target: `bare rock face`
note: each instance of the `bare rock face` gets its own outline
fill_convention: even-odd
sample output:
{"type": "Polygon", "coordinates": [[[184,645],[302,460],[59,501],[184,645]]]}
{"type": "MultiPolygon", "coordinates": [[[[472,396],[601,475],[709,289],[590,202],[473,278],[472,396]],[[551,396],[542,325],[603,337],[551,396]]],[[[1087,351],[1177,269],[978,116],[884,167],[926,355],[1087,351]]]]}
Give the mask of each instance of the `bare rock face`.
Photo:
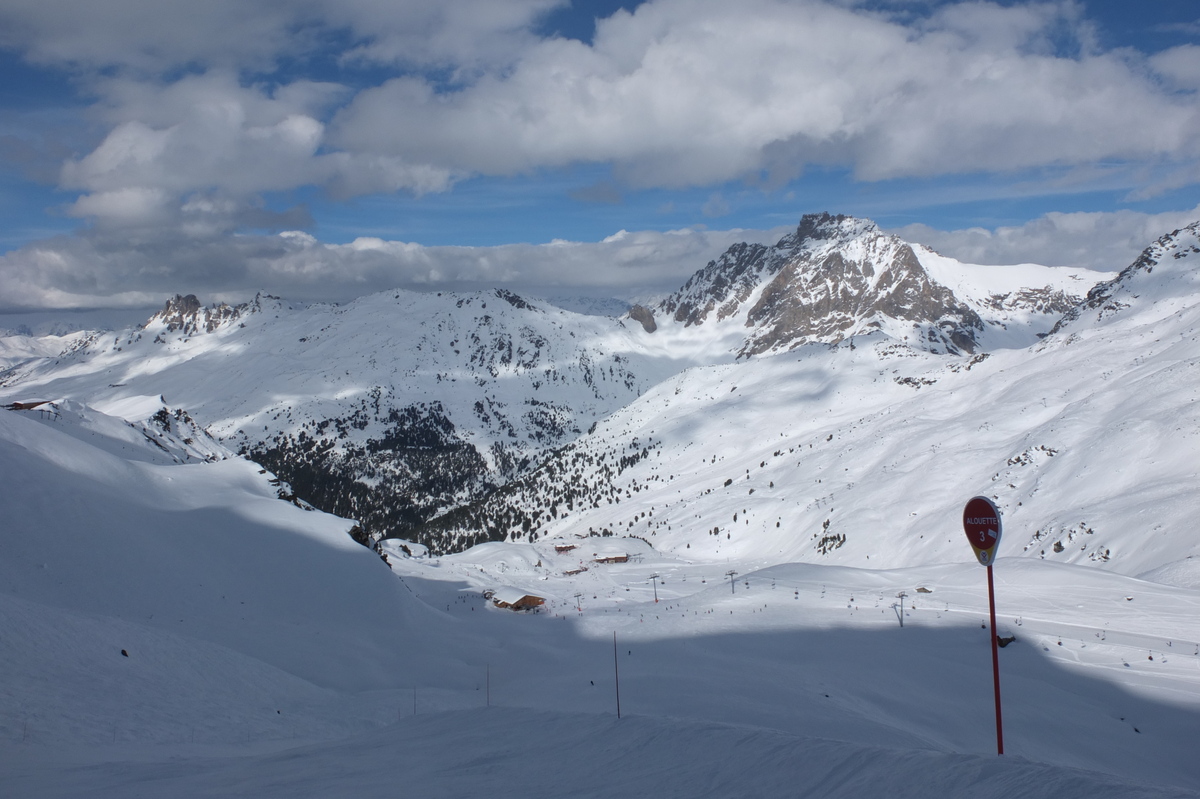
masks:
{"type": "Polygon", "coordinates": [[[958,301],[949,289],[934,282],[922,268],[911,246],[882,238],[871,242],[873,251],[858,259],[837,248],[818,260],[799,257],[792,260],[764,288],[757,302],[748,310],[746,325],[753,328],[741,353],[751,355],[778,349],[799,341],[832,342],[877,326],[885,319],[922,324],[948,350],[974,351],[974,330],[982,330],[982,323],[976,313],[958,301]]]}
{"type": "Polygon", "coordinates": [[[789,348],[805,342],[832,342],[883,327],[893,330],[914,330],[915,338],[933,351],[973,352],[983,323],[977,313],[927,274],[911,246],[894,236],[885,235],[870,221],[839,215],[817,214],[803,216],[796,231],[772,246],[739,243],[692,276],[680,291],[663,301],[657,309],[687,326],[743,316],[747,334],[741,357],[789,348]]]}
{"type": "Polygon", "coordinates": [[[143,327],[149,327],[157,323],[166,325],[166,332],[182,331],[185,335],[193,335],[201,331],[211,332],[223,323],[238,318],[244,310],[244,306],[233,307],[223,303],[204,308],[198,298],[192,294],[182,296],[177,294],[166,302],[162,311],[151,317],[143,327]]]}
{"type": "Polygon", "coordinates": [[[657,326],[653,312],[649,309],[639,304],[635,304],[628,313],[629,317],[633,320],[639,322],[647,333],[653,333],[657,330],[657,326]]]}
{"type": "Polygon", "coordinates": [[[661,312],[688,326],[701,325],[718,306],[717,319],[724,319],[741,303],[745,301],[761,280],[763,271],[772,253],[772,249],[760,244],[739,243],[732,246],[720,257],[693,275],[680,291],[663,301],[659,307],[661,312]]]}
{"type": "Polygon", "coordinates": [[[1003,311],[1010,311],[1024,309],[1044,314],[1065,314],[1081,301],[1081,297],[1048,286],[1040,288],[1023,288],[1017,291],[1001,294],[994,294],[988,298],[987,305],[994,310],[1003,311]]]}

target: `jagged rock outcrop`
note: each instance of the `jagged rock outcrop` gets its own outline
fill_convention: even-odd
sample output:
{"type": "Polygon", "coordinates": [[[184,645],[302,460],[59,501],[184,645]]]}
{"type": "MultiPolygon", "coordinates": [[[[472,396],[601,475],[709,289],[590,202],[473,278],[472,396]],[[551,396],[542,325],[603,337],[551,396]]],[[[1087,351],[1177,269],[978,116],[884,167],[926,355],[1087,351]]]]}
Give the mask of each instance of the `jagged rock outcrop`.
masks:
{"type": "Polygon", "coordinates": [[[803,216],[796,230],[772,246],[738,243],[690,278],[681,290],[660,303],[657,310],[685,326],[739,319],[747,329],[739,356],[749,356],[787,349],[805,342],[836,342],[850,336],[885,327],[894,334],[915,330],[914,343],[938,351],[973,353],[983,322],[974,310],[929,276],[910,244],[880,231],[872,222],[841,215],[815,214],[803,216]]]}
{"type": "Polygon", "coordinates": [[[986,301],[989,308],[998,311],[1013,311],[1026,310],[1044,314],[1063,314],[1069,311],[1083,299],[1079,296],[1049,286],[1040,288],[1024,288],[1017,291],[990,295],[986,301]]]}
{"type": "Polygon", "coordinates": [[[929,279],[909,244],[894,245],[894,240],[871,240],[872,250],[858,260],[837,249],[817,261],[801,257],[794,258],[764,287],[759,299],[747,313],[747,326],[754,328],[742,353],[759,354],[802,341],[837,341],[853,333],[882,325],[884,319],[921,324],[942,335],[945,348],[970,353],[975,349],[974,332],[983,328],[978,315],[956,299],[953,292],[929,279]]]}
{"type": "Polygon", "coordinates": [[[199,332],[211,332],[222,324],[235,320],[241,316],[247,306],[241,305],[234,307],[222,302],[205,308],[195,294],[181,295],[177,294],[166,302],[163,309],[151,317],[142,327],[146,329],[158,324],[164,325],[168,333],[180,331],[187,335],[193,335],[199,332]]]}
{"type": "Polygon", "coordinates": [[[654,333],[657,329],[653,311],[639,304],[635,304],[628,313],[629,317],[634,321],[639,322],[647,333],[654,333]]]}

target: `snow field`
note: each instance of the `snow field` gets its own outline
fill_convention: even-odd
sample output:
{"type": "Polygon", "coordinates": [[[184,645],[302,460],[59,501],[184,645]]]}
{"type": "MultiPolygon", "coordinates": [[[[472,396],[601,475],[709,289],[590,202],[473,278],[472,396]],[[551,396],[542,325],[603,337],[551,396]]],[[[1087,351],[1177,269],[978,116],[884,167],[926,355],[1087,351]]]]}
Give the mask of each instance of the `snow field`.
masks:
{"type": "MultiPolygon", "coordinates": [[[[393,565],[430,605],[465,590],[512,584],[549,600],[540,614],[469,610],[466,604],[451,605],[451,613],[472,623],[523,625],[532,637],[545,627],[571,643],[545,644],[560,665],[531,675],[509,659],[491,663],[493,704],[613,713],[612,634],[617,633],[623,711],[628,714],[745,724],[816,737],[978,754],[994,748],[990,662],[984,570],[973,563],[883,571],[783,563],[762,569],[734,560],[735,593],[721,568],[709,563],[686,563],[648,553],[630,564],[592,565],[585,573],[564,578],[558,570],[576,564],[579,551],[556,556],[548,543],[532,547],[494,544],[435,561],[409,560],[393,565]],[[896,593],[906,591],[905,629],[898,626],[896,593]],[[658,573],[659,604],[653,603],[650,575],[658,573]]],[[[1081,567],[1004,557],[996,566],[1000,633],[1017,635],[1017,642],[1000,651],[1008,754],[1119,775],[1128,778],[1196,786],[1198,776],[1185,751],[1200,707],[1200,659],[1195,610],[1200,594],[1081,567]]],[[[618,544],[619,539],[585,539],[579,545],[618,544]]]]}
{"type": "MultiPolygon", "coordinates": [[[[983,569],[969,562],[889,571],[735,558],[723,563],[662,553],[639,539],[576,538],[579,548],[563,555],[547,542],[484,545],[452,557],[393,557],[390,572],[375,554],[346,541],[345,522],[273,499],[269,477],[240,459],[186,465],[120,456],[132,444],[93,411],[64,415],[58,422],[0,413],[0,462],[11,524],[0,561],[0,787],[10,796],[315,796],[336,789],[363,795],[391,795],[399,781],[419,795],[618,795],[647,785],[652,793],[723,796],[743,789],[768,794],[870,796],[883,784],[891,796],[967,787],[973,796],[1004,787],[1030,796],[1138,795],[1152,786],[1200,784],[1192,754],[1200,657],[1185,650],[1198,641],[1197,592],[1072,565],[1003,557],[996,567],[1002,629],[1019,640],[1002,651],[1007,751],[1005,760],[993,756],[988,634],[977,625],[985,615],[983,569]],[[513,585],[548,598],[536,615],[490,609],[480,594],[487,587],[513,585]],[[613,680],[614,632],[624,718],[616,720],[613,680]],[[905,629],[899,629],[894,594],[908,592],[905,629]],[[606,554],[632,554],[630,563],[596,564],[606,554]]],[[[1153,795],[1190,795],[1155,786],[1153,795]]]]}
{"type": "Polygon", "coordinates": [[[48,786],[45,780],[46,762],[26,760],[9,784],[14,790],[51,799],[62,797],[252,796],[267,799],[350,794],[359,797],[391,797],[399,792],[424,796],[621,797],[647,795],[672,797],[778,796],[847,799],[884,795],[901,799],[966,795],[988,799],[1016,796],[1053,799],[1181,799],[1197,795],[1184,789],[1149,787],[1013,757],[1002,759],[895,747],[852,745],[752,727],[637,717],[628,718],[507,708],[491,708],[420,716],[332,744],[303,746],[286,751],[229,758],[177,753],[168,763],[143,762],[135,756],[112,761],[81,755],[48,786]]]}
{"type": "MultiPolygon", "coordinates": [[[[587,331],[548,309],[515,338],[486,333],[529,318],[499,294],[426,297],[380,294],[347,308],[290,309],[277,301],[208,337],[177,335],[159,345],[131,330],[96,343],[88,356],[20,366],[3,392],[75,397],[138,418],[160,403],[204,410],[214,432],[295,430],[335,397],[411,382],[411,398],[468,404],[474,396],[439,384],[497,377],[491,402],[518,404],[535,392],[603,419],[574,445],[594,454],[648,450],[597,508],[581,501],[524,540],[480,546],[450,557],[409,557],[389,543],[390,568],[346,537],[350,522],[283,502],[271,476],[208,440],[192,443],[67,402],[58,420],[0,411],[0,475],[5,523],[0,549],[0,794],[40,796],[482,795],[559,796],[1196,796],[1200,781],[1194,738],[1200,714],[1200,541],[1193,532],[1200,487],[1194,452],[1200,313],[1190,264],[1163,251],[1153,270],[1133,266],[1110,296],[1037,345],[978,357],[936,358],[881,334],[730,364],[724,342],[733,326],[677,330],[655,340],[631,325],[593,319],[587,331]],[[1017,639],[1000,652],[1007,756],[995,758],[985,572],[970,560],[959,522],[963,502],[979,492],[997,499],[1006,523],[995,574],[1000,633],[1017,639]],[[541,613],[518,614],[489,607],[483,590],[514,587],[547,598],[541,613]],[[496,343],[538,341],[546,373],[507,368],[496,343]],[[585,387],[586,353],[619,352],[603,390],[585,387]],[[674,355],[653,349],[672,337],[691,340],[674,355]],[[467,330],[481,337],[471,351],[453,352],[467,330]],[[622,719],[616,719],[615,665],[620,669],[622,719]]],[[[956,290],[980,298],[987,279],[963,269],[956,290]]],[[[1029,334],[1011,315],[1011,340],[1029,334]]]]}

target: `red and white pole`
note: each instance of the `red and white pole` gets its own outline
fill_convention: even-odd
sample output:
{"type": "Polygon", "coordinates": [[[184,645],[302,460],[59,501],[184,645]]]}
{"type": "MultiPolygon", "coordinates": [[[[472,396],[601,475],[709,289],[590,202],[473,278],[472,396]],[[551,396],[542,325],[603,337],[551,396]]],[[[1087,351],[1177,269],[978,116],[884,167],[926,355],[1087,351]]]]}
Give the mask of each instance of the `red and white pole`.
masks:
{"type": "Polygon", "coordinates": [[[987,576],[994,692],[997,747],[998,756],[1004,754],[999,670],[998,645],[994,592],[993,565],[1002,530],[999,510],[988,497],[977,496],[968,501],[963,513],[964,530],[980,564],[986,566],[987,576]]]}

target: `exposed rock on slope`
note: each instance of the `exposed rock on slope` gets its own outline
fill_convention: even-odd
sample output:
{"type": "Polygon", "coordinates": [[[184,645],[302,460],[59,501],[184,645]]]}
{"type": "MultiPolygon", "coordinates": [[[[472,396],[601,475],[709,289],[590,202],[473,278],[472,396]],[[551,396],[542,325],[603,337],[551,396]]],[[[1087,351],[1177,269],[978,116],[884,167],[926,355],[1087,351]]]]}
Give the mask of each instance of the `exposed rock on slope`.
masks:
{"type": "Polygon", "coordinates": [[[628,313],[631,319],[640,323],[647,333],[653,333],[657,328],[653,312],[649,309],[641,305],[634,305],[628,313]]]}
{"type": "Polygon", "coordinates": [[[196,296],[191,294],[183,296],[177,294],[166,302],[163,310],[152,316],[142,328],[164,325],[167,332],[181,331],[185,334],[193,335],[201,331],[210,333],[222,324],[237,319],[246,308],[257,308],[260,298],[256,297],[255,301],[248,305],[233,307],[224,302],[204,308],[196,296]]]}
{"type": "MultiPolygon", "coordinates": [[[[1050,333],[1056,333],[1095,311],[1098,321],[1124,310],[1141,298],[1141,284],[1159,267],[1161,272],[1157,284],[1183,282],[1194,284],[1200,281],[1191,263],[1176,263],[1200,253],[1200,220],[1164,236],[1145,249],[1137,259],[1112,279],[1098,284],[1089,291],[1086,298],[1066,312],[1050,333]]],[[[1161,286],[1151,285],[1152,294],[1160,293],[1161,286]]]]}
{"type": "Polygon", "coordinates": [[[774,247],[739,243],[691,277],[681,290],[661,302],[657,310],[687,327],[708,323],[737,322],[747,327],[740,357],[785,350],[805,342],[834,342],[882,328],[899,338],[910,334],[933,352],[970,353],[976,349],[976,334],[984,328],[978,313],[928,275],[911,244],[881,232],[871,221],[822,214],[803,216],[796,232],[781,239],[774,247]]]}

